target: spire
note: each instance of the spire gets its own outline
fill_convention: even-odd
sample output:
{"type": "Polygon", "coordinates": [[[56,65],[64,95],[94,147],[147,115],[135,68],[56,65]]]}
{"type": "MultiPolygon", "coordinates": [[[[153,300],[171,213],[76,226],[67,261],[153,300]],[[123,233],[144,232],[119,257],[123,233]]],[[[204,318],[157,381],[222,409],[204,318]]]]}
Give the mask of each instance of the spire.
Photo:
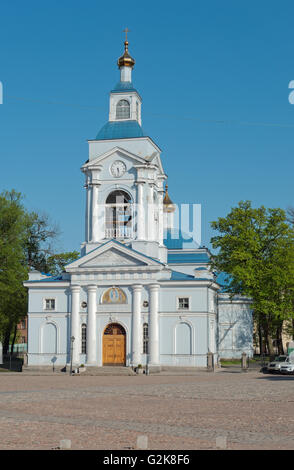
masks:
{"type": "Polygon", "coordinates": [[[166,183],[165,190],[165,195],[163,201],[163,211],[169,213],[175,212],[175,206],[171,200],[168,194],[168,186],[166,183]]]}
{"type": "Polygon", "coordinates": [[[131,69],[133,68],[135,64],[135,60],[131,57],[128,51],[128,46],[129,44],[127,38],[127,34],[129,31],[129,29],[127,27],[124,31],[126,34],[126,39],[124,43],[125,49],[124,54],[118,59],[117,63],[119,68],[124,67],[130,67],[131,69]]]}

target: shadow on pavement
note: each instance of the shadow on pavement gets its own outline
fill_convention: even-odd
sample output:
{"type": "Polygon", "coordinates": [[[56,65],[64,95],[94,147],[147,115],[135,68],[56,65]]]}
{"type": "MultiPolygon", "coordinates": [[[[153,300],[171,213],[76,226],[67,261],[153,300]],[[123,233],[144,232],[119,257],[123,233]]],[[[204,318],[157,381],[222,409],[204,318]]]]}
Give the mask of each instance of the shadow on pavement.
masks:
{"type": "Polygon", "coordinates": [[[294,380],[294,376],[286,375],[285,376],[281,375],[270,375],[266,374],[257,378],[259,379],[264,379],[272,381],[277,381],[294,380]]]}

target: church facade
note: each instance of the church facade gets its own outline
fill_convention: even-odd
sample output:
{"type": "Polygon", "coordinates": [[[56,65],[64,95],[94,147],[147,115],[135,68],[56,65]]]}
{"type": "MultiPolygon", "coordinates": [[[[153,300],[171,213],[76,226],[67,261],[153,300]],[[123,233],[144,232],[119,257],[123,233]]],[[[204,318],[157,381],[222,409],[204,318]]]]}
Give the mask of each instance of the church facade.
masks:
{"type": "Polygon", "coordinates": [[[94,140],[89,140],[89,158],[81,169],[85,177],[86,202],[85,219],[85,240],[81,247],[81,258],[66,266],[61,276],[51,277],[35,271],[30,272],[28,281],[24,282],[29,291],[28,320],[28,366],[53,365],[64,366],[72,361],[73,365],[101,366],[120,365],[137,367],[140,363],[156,370],[168,366],[191,367],[207,367],[207,353],[212,353],[216,362],[221,357],[240,357],[243,351],[252,356],[252,314],[249,301],[241,298],[230,299],[228,295],[221,292],[221,286],[216,276],[210,270],[210,253],[207,248],[198,246],[195,240],[174,227],[173,216],[175,208],[167,192],[166,177],[162,164],[160,147],[143,131],[141,124],[142,99],[132,82],[132,72],[135,62],[129,53],[126,39],[124,54],[119,58],[120,80],[110,94],[109,119],[94,140]]]}

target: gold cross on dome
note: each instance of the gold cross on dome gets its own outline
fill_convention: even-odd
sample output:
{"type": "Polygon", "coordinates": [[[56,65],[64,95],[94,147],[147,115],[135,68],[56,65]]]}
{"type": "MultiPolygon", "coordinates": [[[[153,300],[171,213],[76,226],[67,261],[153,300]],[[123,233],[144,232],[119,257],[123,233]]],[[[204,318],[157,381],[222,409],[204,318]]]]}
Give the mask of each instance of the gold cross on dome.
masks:
{"type": "Polygon", "coordinates": [[[126,42],[127,40],[127,36],[128,32],[129,32],[131,31],[127,28],[126,28],[122,31],[125,32],[126,36],[126,42]]]}

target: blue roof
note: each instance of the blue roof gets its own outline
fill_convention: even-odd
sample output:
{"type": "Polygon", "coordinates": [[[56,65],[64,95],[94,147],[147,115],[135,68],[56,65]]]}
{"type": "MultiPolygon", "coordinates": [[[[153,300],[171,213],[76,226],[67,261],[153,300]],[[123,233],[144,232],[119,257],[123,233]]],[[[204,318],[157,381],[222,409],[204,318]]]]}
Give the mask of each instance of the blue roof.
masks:
{"type": "Polygon", "coordinates": [[[223,291],[230,283],[231,279],[232,279],[230,275],[224,272],[219,272],[221,273],[217,273],[216,282],[223,287],[223,291]]]}
{"type": "Polygon", "coordinates": [[[128,120],[124,121],[119,121],[107,122],[98,133],[95,140],[106,140],[117,139],[130,138],[143,137],[144,133],[142,128],[137,121],[133,120],[128,120]]]}
{"type": "Polygon", "coordinates": [[[168,252],[168,264],[200,264],[208,263],[211,261],[210,260],[207,254],[202,252],[198,253],[196,251],[193,253],[190,252],[186,253],[183,250],[183,253],[172,253],[168,252]]]}
{"type": "Polygon", "coordinates": [[[169,280],[195,280],[195,277],[191,275],[189,275],[176,271],[172,271],[171,279],[169,280]]]}
{"type": "Polygon", "coordinates": [[[136,89],[134,87],[132,83],[133,82],[123,82],[119,81],[113,90],[111,90],[111,93],[129,92],[134,92],[138,93],[136,89]]]}
{"type": "Polygon", "coordinates": [[[165,230],[163,242],[168,249],[179,249],[188,248],[188,249],[192,248],[197,248],[199,247],[195,240],[189,235],[179,229],[167,229],[169,230],[165,230]]]}
{"type": "Polygon", "coordinates": [[[36,283],[45,282],[58,282],[63,281],[63,279],[62,275],[58,276],[52,276],[48,275],[50,276],[44,279],[32,280],[28,280],[24,282],[32,282],[36,283]]]}

